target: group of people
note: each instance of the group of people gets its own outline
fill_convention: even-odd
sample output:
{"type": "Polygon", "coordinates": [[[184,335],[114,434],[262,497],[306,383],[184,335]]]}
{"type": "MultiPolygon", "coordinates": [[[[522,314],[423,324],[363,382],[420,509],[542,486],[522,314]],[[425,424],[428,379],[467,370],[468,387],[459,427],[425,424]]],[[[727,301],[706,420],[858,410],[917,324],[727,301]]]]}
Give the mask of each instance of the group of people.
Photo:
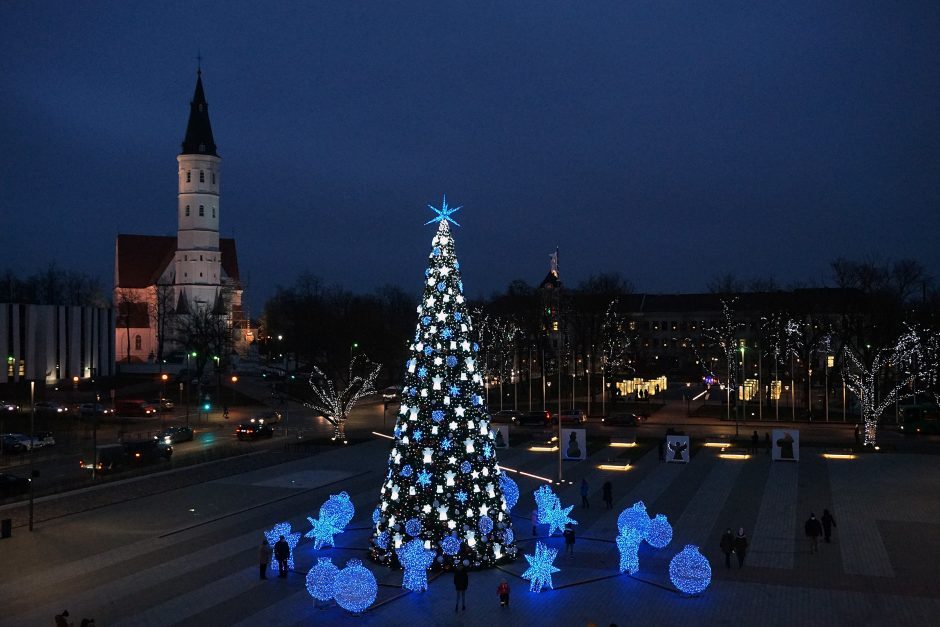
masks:
{"type": "MultiPolygon", "coordinates": [[[[831,543],[832,531],[837,525],[835,519],[828,509],[824,509],[822,519],[817,519],[812,512],[804,525],[804,532],[810,543],[810,554],[818,554],[818,539],[823,536],[825,543],[831,543]]],[[[731,559],[732,553],[736,556],[739,568],[743,568],[748,547],[748,540],[744,528],[740,527],[735,535],[731,528],[727,528],[720,540],[720,549],[724,553],[726,568],[731,568],[731,559]]]]}
{"type": "MultiPolygon", "coordinates": [[[[454,569],[454,584],[456,593],[455,612],[466,610],[466,592],[469,586],[469,575],[467,570],[462,564],[457,564],[454,569]]],[[[496,592],[501,607],[508,607],[510,599],[510,587],[507,580],[503,578],[498,585],[496,592]]]]}
{"type": "Polygon", "coordinates": [[[259,550],[260,579],[267,579],[267,569],[273,555],[278,565],[278,578],[286,578],[288,571],[288,560],[290,556],[290,547],[284,536],[280,535],[278,540],[274,545],[273,550],[266,537],[262,538],[259,550]]]}

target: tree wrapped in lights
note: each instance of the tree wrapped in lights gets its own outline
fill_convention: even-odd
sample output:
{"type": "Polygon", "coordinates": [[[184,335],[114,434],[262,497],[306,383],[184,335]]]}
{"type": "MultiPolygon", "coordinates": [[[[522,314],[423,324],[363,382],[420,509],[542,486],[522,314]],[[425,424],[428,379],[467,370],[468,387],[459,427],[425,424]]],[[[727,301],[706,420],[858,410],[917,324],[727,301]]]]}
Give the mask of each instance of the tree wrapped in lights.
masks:
{"type": "Polygon", "coordinates": [[[863,430],[863,445],[872,447],[876,445],[878,421],[885,410],[896,402],[913,395],[914,383],[917,378],[917,365],[921,350],[921,339],[915,330],[908,328],[892,345],[863,351],[852,346],[846,346],[843,370],[843,377],[848,388],[859,400],[863,430]],[[882,381],[886,382],[886,389],[882,390],[880,385],[882,381]]]}
{"type": "Polygon", "coordinates": [[[509,512],[500,480],[502,473],[496,461],[495,440],[484,403],[484,384],[479,361],[479,347],[472,339],[473,327],[464,298],[460,270],[449,225],[453,211],[444,203],[433,222],[439,222],[426,269],[423,298],[417,310],[418,322],[406,364],[402,399],[374,526],[371,549],[371,558],[386,565],[396,562],[395,551],[416,538],[437,554],[437,563],[467,559],[475,566],[489,567],[516,556],[509,512]]]}
{"type": "Polygon", "coordinates": [[[318,367],[314,366],[309,382],[314,394],[314,400],[305,404],[306,406],[322,414],[327,421],[334,425],[333,440],[340,440],[346,444],[345,425],[351,411],[361,398],[375,392],[374,383],[381,369],[381,365],[372,363],[362,355],[357,355],[350,363],[347,379],[348,383],[344,388],[338,388],[318,367]],[[358,375],[354,372],[365,372],[365,375],[358,375]]]}

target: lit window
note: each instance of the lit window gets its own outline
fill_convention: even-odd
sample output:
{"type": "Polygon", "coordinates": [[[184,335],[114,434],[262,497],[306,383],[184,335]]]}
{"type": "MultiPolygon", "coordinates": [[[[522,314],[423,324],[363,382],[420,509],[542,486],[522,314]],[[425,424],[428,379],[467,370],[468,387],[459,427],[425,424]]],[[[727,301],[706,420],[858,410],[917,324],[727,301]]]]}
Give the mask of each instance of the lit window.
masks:
{"type": "Polygon", "coordinates": [[[135,350],[139,351],[142,347],[142,338],[139,334],[135,336],[134,344],[135,342],[135,350]]]}
{"type": "Polygon", "coordinates": [[[202,170],[200,170],[200,175],[199,173],[200,179],[200,183],[204,183],[205,182],[205,178],[204,171],[202,170]]]}
{"type": "Polygon", "coordinates": [[[199,207],[199,215],[200,217],[204,217],[204,207],[205,206],[201,205],[199,207]]]}
{"type": "Polygon", "coordinates": [[[186,176],[186,181],[187,183],[191,182],[191,171],[187,171],[186,176]]]}

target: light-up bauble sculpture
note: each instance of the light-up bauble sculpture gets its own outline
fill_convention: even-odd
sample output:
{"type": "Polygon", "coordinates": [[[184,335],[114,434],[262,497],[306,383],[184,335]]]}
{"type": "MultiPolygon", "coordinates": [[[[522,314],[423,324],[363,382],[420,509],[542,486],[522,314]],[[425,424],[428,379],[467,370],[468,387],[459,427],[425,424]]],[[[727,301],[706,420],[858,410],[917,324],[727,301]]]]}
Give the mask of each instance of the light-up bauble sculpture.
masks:
{"type": "Polygon", "coordinates": [[[331,559],[321,557],[308,573],[306,577],[306,588],[311,597],[319,601],[327,601],[333,598],[336,575],[340,572],[338,567],[332,563],[331,559]]]}
{"type": "Polygon", "coordinates": [[[673,533],[672,527],[665,515],[661,514],[657,514],[650,522],[650,526],[645,538],[646,542],[655,548],[661,549],[668,545],[672,539],[673,533]]]}
{"type": "Polygon", "coordinates": [[[351,612],[360,613],[369,607],[375,600],[378,588],[376,579],[372,572],[363,566],[359,559],[350,559],[344,568],[337,573],[334,583],[334,598],[338,605],[351,612]]]}
{"type": "Polygon", "coordinates": [[[694,545],[687,545],[684,549],[674,556],[669,565],[669,576],[674,586],[680,591],[690,595],[698,594],[707,589],[711,579],[711,568],[709,562],[700,552],[698,547],[694,545]]]}

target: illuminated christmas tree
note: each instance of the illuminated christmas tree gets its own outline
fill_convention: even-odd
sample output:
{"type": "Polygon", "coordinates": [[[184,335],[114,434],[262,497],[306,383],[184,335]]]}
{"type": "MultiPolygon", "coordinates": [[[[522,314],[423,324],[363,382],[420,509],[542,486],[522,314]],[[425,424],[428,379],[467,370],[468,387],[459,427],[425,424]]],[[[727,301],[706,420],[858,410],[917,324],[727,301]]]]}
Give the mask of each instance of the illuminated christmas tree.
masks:
{"type": "Polygon", "coordinates": [[[395,551],[416,538],[436,554],[435,565],[466,560],[473,566],[488,567],[516,556],[509,511],[503,495],[493,433],[484,400],[484,384],[478,359],[479,348],[472,338],[473,329],[464,297],[461,275],[448,222],[457,225],[451,215],[460,208],[448,208],[445,197],[441,209],[431,208],[439,215],[427,224],[439,222],[425,274],[425,286],[402,388],[402,399],[386,474],[380,492],[380,503],[373,514],[374,528],[371,552],[373,559],[384,564],[394,564],[397,559],[395,551]]]}

